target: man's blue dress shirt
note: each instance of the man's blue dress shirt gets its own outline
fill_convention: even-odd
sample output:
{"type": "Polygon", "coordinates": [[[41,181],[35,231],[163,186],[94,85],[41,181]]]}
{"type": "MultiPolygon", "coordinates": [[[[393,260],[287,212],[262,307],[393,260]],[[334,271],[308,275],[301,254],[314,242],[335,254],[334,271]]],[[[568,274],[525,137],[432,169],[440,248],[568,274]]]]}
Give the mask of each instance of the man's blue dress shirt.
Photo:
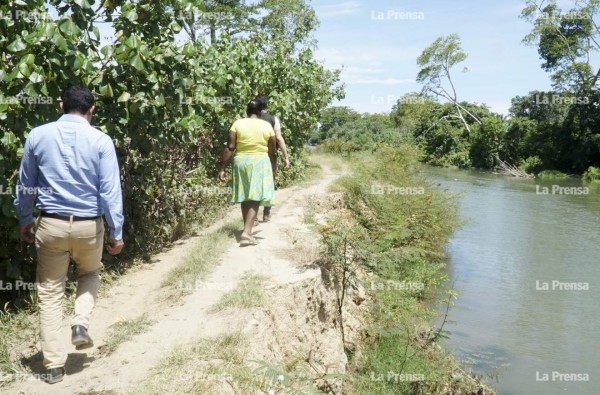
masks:
{"type": "Polygon", "coordinates": [[[121,187],[119,169],[114,146],[109,136],[91,126],[87,120],[79,115],[65,114],[57,122],[49,123],[33,129],[26,139],[17,187],[15,203],[19,211],[21,225],[27,225],[34,222],[33,213],[34,202],[41,211],[67,216],[92,217],[104,215],[111,231],[110,238],[121,241],[123,223],[121,187]]]}

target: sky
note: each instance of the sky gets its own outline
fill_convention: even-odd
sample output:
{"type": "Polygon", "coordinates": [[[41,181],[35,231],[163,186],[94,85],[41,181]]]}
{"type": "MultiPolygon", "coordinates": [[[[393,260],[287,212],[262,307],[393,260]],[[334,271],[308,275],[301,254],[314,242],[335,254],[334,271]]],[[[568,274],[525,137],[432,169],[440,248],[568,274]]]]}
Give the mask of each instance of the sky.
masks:
{"type": "MultiPolygon", "coordinates": [[[[315,10],[321,24],[313,34],[319,43],[314,57],[330,69],[343,68],[340,81],[345,84],[346,98],[331,104],[351,107],[361,113],[387,113],[403,94],[421,91],[422,86],[415,81],[419,70],[415,59],[439,37],[455,33],[460,35],[463,50],[468,54],[466,61],[453,69],[453,80],[456,86],[459,100],[485,104],[494,112],[507,115],[513,97],[527,95],[534,90],[551,90],[550,74],[542,70],[537,47],[525,45],[522,40],[532,29],[531,23],[519,17],[526,0],[313,0],[309,2],[315,10]],[[465,66],[469,72],[461,72],[465,66]]],[[[103,38],[114,36],[114,29],[108,24],[98,24],[103,38]]],[[[566,11],[573,7],[574,0],[557,0],[559,7],[566,11]]],[[[247,0],[248,4],[258,0],[247,0]]]]}
{"type": "MultiPolygon", "coordinates": [[[[537,48],[523,44],[522,39],[532,30],[532,25],[519,17],[525,4],[524,0],[353,0],[312,0],[312,4],[321,23],[314,35],[319,44],[314,56],[329,68],[344,68],[340,78],[345,85],[346,98],[332,104],[348,106],[360,112],[379,113],[389,112],[399,97],[408,92],[419,92],[422,86],[415,81],[419,70],[416,61],[423,50],[439,37],[455,33],[460,35],[463,50],[468,54],[466,61],[455,68],[453,77],[460,100],[485,104],[494,112],[507,114],[513,96],[527,96],[532,90],[549,90],[551,86],[550,74],[542,70],[537,48]],[[465,66],[469,72],[461,72],[465,66]]],[[[567,10],[569,1],[561,1],[567,10]]]]}

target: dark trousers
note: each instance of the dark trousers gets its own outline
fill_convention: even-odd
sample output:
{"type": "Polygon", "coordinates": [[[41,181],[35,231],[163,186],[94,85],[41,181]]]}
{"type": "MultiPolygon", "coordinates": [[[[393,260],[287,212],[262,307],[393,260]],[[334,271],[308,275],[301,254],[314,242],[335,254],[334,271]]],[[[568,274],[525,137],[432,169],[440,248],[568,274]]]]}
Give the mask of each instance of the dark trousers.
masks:
{"type": "MultiPolygon", "coordinates": [[[[263,211],[263,215],[270,215],[272,206],[265,206],[263,211]]],[[[275,154],[275,167],[274,172],[277,171],[277,164],[278,166],[277,159],[277,149],[276,147],[275,154]]],[[[277,189],[276,185],[275,187],[275,191],[277,189]]]]}

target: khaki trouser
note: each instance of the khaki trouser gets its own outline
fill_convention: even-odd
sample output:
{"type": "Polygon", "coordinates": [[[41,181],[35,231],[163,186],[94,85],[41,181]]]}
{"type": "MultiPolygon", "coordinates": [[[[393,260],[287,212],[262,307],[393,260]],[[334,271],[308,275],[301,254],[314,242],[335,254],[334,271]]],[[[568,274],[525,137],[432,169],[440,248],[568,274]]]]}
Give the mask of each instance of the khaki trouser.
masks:
{"type": "Polygon", "coordinates": [[[74,316],[70,325],[81,325],[88,329],[90,317],[96,301],[100,278],[99,273],[103,265],[101,261],[103,244],[104,228],[102,218],[86,221],[69,221],[58,219],[41,217],[35,235],[38,259],[37,274],[37,283],[40,311],[40,327],[41,345],[44,358],[44,366],[49,369],[64,366],[67,356],[65,349],[62,323],[63,319],[62,302],[65,291],[65,286],[70,257],[77,263],[77,285],[74,316]]]}

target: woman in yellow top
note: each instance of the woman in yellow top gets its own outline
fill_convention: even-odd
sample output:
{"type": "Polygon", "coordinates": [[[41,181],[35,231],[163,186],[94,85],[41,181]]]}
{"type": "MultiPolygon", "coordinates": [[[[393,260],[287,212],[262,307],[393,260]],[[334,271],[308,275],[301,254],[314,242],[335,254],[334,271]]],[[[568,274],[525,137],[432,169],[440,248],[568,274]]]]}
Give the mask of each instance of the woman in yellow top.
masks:
{"type": "Polygon", "coordinates": [[[240,119],[234,122],[229,132],[227,146],[223,154],[221,169],[219,175],[221,181],[225,181],[225,168],[233,157],[233,178],[232,195],[229,203],[241,203],[242,214],[244,222],[244,230],[241,236],[241,245],[255,245],[259,243],[252,235],[252,230],[260,205],[270,205],[274,195],[273,165],[276,143],[275,133],[270,123],[261,119],[261,102],[252,99],[247,106],[247,118],[240,119]]]}

